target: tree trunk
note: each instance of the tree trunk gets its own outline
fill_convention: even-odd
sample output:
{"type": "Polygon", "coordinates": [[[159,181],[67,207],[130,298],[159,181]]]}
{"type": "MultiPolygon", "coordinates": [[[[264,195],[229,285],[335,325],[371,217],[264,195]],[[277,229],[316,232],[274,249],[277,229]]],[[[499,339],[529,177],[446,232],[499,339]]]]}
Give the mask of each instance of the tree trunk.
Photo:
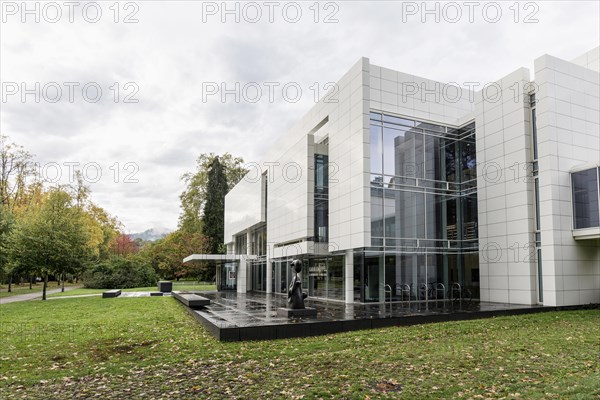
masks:
{"type": "Polygon", "coordinates": [[[65,274],[63,270],[62,277],[62,287],[61,292],[64,292],[65,290],[64,283],[65,285],[65,274]]]}
{"type": "Polygon", "coordinates": [[[42,300],[46,300],[46,292],[48,280],[48,274],[46,273],[45,272],[44,276],[43,293],[42,300]]]}
{"type": "Polygon", "coordinates": [[[10,274],[9,275],[8,288],[8,292],[12,292],[12,273],[10,274]]]}
{"type": "Polygon", "coordinates": [[[32,290],[32,286],[33,276],[31,275],[29,275],[29,289],[32,290]]]}

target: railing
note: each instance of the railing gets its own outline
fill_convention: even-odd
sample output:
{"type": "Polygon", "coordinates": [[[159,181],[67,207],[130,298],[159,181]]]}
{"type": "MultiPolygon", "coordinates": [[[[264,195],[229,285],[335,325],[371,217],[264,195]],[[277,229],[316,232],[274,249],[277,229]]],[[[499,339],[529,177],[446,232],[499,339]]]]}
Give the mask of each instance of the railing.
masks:
{"type": "Polygon", "coordinates": [[[462,287],[459,282],[455,282],[451,284],[449,290],[449,298],[452,300],[454,300],[455,296],[453,295],[458,292],[458,296],[457,296],[459,300],[462,300],[462,287]]]}
{"type": "Polygon", "coordinates": [[[443,282],[430,282],[428,283],[419,283],[417,291],[413,293],[413,285],[406,283],[395,283],[393,288],[390,284],[385,284],[384,289],[384,302],[403,301],[452,301],[461,300],[472,301],[472,293],[468,288],[464,288],[460,283],[456,282],[449,283],[447,287],[443,282]]]}
{"type": "Polygon", "coordinates": [[[388,284],[387,283],[384,287],[384,302],[385,300],[385,294],[389,294],[389,302],[392,302],[392,287],[388,284]]]}
{"type": "Polygon", "coordinates": [[[440,300],[440,298],[442,301],[445,297],[445,291],[446,293],[445,285],[442,283],[436,283],[434,287],[436,300],[437,299],[440,300]],[[441,299],[439,293],[441,292],[441,299]]]}
{"type": "Polygon", "coordinates": [[[404,296],[406,292],[407,295],[407,299],[409,302],[411,298],[411,294],[412,290],[410,285],[405,283],[401,284],[396,284],[396,292],[399,286],[400,290],[400,301],[404,301],[404,296]]]}

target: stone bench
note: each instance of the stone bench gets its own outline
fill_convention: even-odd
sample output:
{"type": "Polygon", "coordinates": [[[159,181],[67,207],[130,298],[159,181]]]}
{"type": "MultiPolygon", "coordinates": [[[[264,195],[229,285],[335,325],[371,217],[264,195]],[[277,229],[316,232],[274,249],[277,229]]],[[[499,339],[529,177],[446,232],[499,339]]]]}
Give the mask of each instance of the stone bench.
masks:
{"type": "Polygon", "coordinates": [[[115,298],[121,295],[121,290],[119,289],[112,289],[114,290],[109,290],[102,293],[102,298],[115,298]]]}
{"type": "Polygon", "coordinates": [[[205,306],[210,305],[210,299],[198,295],[196,294],[190,293],[172,292],[172,296],[185,305],[193,309],[197,308],[201,308],[205,306]]]}

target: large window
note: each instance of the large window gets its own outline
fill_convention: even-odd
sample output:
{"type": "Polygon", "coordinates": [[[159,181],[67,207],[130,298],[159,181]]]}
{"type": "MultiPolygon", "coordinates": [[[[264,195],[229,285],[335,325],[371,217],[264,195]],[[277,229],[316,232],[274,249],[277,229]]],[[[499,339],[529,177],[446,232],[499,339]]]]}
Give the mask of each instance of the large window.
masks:
{"type": "Polygon", "coordinates": [[[427,288],[446,293],[452,287],[468,288],[473,293],[478,293],[478,243],[476,178],[477,174],[475,130],[474,122],[461,127],[449,127],[372,112],[370,131],[370,165],[371,247],[355,257],[354,298],[363,302],[406,299],[417,300],[427,299],[430,294],[427,288]]]}
{"type": "Polygon", "coordinates": [[[573,210],[573,225],[574,229],[582,229],[600,226],[599,197],[599,179],[600,167],[572,173],[572,188],[573,210]]]}
{"type": "Polygon", "coordinates": [[[476,150],[475,145],[474,122],[459,128],[453,128],[405,119],[384,114],[371,113],[370,141],[371,171],[371,234],[373,247],[394,247],[413,239],[422,239],[416,244],[420,247],[461,247],[467,240],[470,247],[477,246],[476,150]]]}

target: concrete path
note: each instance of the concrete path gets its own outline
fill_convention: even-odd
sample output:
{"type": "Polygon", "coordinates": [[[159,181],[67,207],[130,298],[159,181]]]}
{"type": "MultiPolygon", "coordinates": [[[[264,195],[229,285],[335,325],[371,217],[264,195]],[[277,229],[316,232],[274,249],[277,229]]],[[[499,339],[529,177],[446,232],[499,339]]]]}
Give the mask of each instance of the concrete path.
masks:
{"type": "MultiPolygon", "coordinates": [[[[0,298],[0,304],[4,304],[21,301],[26,301],[36,299],[42,297],[42,292],[40,291],[38,292],[30,293],[3,298],[0,298]]],[[[46,292],[47,295],[54,293],[58,293],[61,292],[61,288],[48,290],[46,292]]],[[[65,287],[65,292],[70,290],[77,289],[81,288],[83,286],[71,286],[69,287],[65,287]]]]}

